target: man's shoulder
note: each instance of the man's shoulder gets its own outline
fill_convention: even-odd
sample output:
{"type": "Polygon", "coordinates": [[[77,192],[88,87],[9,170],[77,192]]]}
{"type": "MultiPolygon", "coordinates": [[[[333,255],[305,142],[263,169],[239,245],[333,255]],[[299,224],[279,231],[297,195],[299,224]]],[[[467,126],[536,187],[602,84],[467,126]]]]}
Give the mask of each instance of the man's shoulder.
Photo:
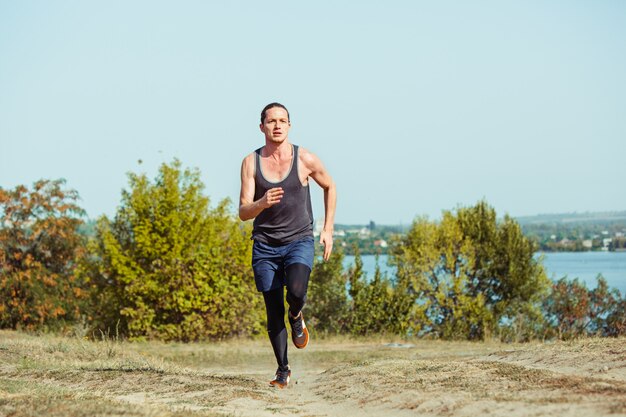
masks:
{"type": "Polygon", "coordinates": [[[305,163],[315,163],[318,159],[316,155],[312,152],[305,148],[299,146],[299,150],[298,155],[300,160],[305,163]]]}
{"type": "Polygon", "coordinates": [[[256,150],[243,157],[242,166],[243,171],[247,172],[248,174],[253,175],[255,170],[255,156],[256,150]]]}

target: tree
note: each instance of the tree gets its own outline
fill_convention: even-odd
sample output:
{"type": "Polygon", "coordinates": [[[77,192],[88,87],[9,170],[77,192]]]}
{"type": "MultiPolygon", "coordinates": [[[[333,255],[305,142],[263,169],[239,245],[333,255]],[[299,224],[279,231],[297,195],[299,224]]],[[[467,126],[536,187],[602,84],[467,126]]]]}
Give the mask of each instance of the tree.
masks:
{"type": "Polygon", "coordinates": [[[311,301],[306,308],[312,329],[328,334],[334,334],[348,332],[353,335],[365,335],[384,333],[407,335],[415,328],[413,318],[415,295],[402,283],[395,283],[383,273],[377,265],[373,279],[369,281],[363,270],[363,265],[358,246],[354,244],[355,258],[355,265],[345,273],[343,269],[343,249],[336,250],[327,262],[316,260],[311,276],[309,294],[311,301]]]}
{"type": "Polygon", "coordinates": [[[577,279],[569,280],[565,276],[553,284],[551,293],[544,302],[546,321],[550,331],[554,332],[559,339],[567,339],[586,335],[607,336],[617,336],[626,334],[626,298],[622,298],[619,290],[610,288],[604,278],[600,274],[597,278],[597,284],[595,288],[590,290],[586,287],[585,283],[577,279]]]}
{"type": "Polygon", "coordinates": [[[338,248],[333,251],[329,260],[325,262],[319,259],[315,260],[309,286],[308,297],[313,302],[306,304],[308,322],[314,331],[329,334],[336,334],[344,331],[346,324],[348,309],[346,289],[347,276],[343,271],[343,263],[344,255],[342,249],[338,248]]]}
{"type": "Polygon", "coordinates": [[[609,250],[612,251],[621,250],[625,250],[626,248],[626,237],[613,237],[609,245],[609,250]]]}
{"type": "Polygon", "coordinates": [[[96,325],[111,329],[119,324],[120,330],[132,338],[154,338],[183,341],[254,334],[262,331],[263,312],[261,298],[257,295],[250,265],[251,249],[249,224],[243,224],[228,213],[229,201],[224,199],[214,209],[209,208],[209,198],[202,195],[203,186],[197,170],[183,169],[177,159],[171,164],[162,164],[153,183],[145,175],[129,174],[129,191],[123,191],[121,204],[113,221],[103,216],[98,222],[96,236],[90,245],[92,257],[84,269],[93,286],[96,325]]]}
{"type": "Polygon", "coordinates": [[[392,260],[398,267],[398,278],[411,283],[421,303],[424,331],[440,337],[452,339],[463,338],[480,338],[484,333],[484,328],[491,320],[491,316],[485,305],[485,297],[481,294],[473,294],[469,285],[476,263],[471,242],[465,238],[455,216],[449,212],[444,212],[440,225],[423,218],[416,220],[406,236],[394,245],[392,260]]]}
{"type": "Polygon", "coordinates": [[[471,295],[483,294],[487,305],[492,313],[495,327],[503,322],[520,328],[520,323],[515,323],[521,320],[526,324],[523,330],[524,338],[533,337],[541,325],[541,302],[548,293],[550,282],[540,261],[535,259],[536,243],[525,237],[519,224],[507,214],[502,222],[497,223],[495,210],[488,206],[486,202],[482,201],[473,207],[458,209],[458,217],[463,233],[472,243],[476,264],[470,280],[471,295]]]}
{"type": "Polygon", "coordinates": [[[348,328],[353,335],[367,335],[379,333],[397,334],[406,336],[416,328],[413,319],[415,297],[413,292],[409,291],[404,282],[400,280],[394,284],[387,276],[381,272],[377,259],[376,267],[373,279],[369,282],[363,271],[363,266],[358,247],[355,244],[355,266],[349,270],[350,296],[348,328]]]}
{"type": "Polygon", "coordinates": [[[604,321],[605,322],[604,335],[613,337],[622,336],[626,335],[626,294],[625,296],[617,300],[614,306],[611,310],[607,315],[604,321]]]}
{"type": "Polygon", "coordinates": [[[551,295],[545,299],[544,306],[547,323],[557,331],[558,338],[563,339],[567,339],[582,335],[589,323],[588,314],[590,301],[589,294],[585,284],[577,279],[569,281],[564,277],[553,284],[551,295]]]}
{"type": "Polygon", "coordinates": [[[84,255],[84,240],[77,231],[82,222],[84,212],[77,204],[80,195],[74,190],[64,189],[65,180],[41,180],[35,183],[32,190],[21,185],[12,190],[0,189],[0,297],[3,301],[0,305],[0,328],[24,328],[29,329],[58,328],[81,317],[81,303],[85,297],[83,285],[76,275],[76,263],[84,255]]]}
{"type": "Polygon", "coordinates": [[[528,337],[538,328],[537,323],[541,321],[540,306],[549,282],[541,265],[534,257],[534,244],[523,235],[518,224],[507,215],[501,223],[496,222],[495,210],[482,201],[473,207],[457,209],[456,213],[444,211],[440,223],[431,222],[424,218],[417,219],[407,234],[396,241],[391,252],[391,262],[396,265],[399,279],[410,281],[412,290],[416,292],[424,320],[424,330],[439,337],[452,338],[484,339],[487,334],[500,330],[502,326],[520,326],[519,320],[524,322],[523,331],[528,337]]]}

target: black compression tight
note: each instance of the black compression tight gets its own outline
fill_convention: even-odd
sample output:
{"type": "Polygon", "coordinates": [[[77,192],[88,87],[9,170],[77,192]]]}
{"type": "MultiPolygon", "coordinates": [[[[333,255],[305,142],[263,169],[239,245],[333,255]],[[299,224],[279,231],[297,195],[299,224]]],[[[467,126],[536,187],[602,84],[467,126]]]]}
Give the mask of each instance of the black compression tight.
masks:
{"type": "MultiPolygon", "coordinates": [[[[284,295],[284,291],[282,287],[271,291],[263,292],[266,307],[267,319],[267,328],[269,337],[277,360],[278,366],[284,368],[288,365],[287,348],[287,332],[284,319],[285,314],[284,295]]],[[[289,311],[292,316],[297,316],[302,309],[306,301],[306,297],[310,272],[309,267],[303,264],[293,264],[286,268],[286,280],[287,294],[286,299],[289,306],[289,311]]]]}

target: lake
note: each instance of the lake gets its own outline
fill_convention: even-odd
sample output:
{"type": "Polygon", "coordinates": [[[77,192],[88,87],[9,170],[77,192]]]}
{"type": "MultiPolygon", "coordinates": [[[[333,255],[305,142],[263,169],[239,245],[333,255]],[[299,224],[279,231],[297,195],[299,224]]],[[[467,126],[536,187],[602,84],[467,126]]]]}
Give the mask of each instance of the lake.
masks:
{"type": "MultiPolygon", "coordinates": [[[[607,281],[609,286],[619,289],[622,295],[626,295],[626,252],[564,252],[552,253],[537,253],[536,257],[543,256],[543,263],[549,277],[554,280],[566,276],[571,279],[578,278],[584,281],[589,288],[596,287],[596,276],[601,273],[607,281]]],[[[376,264],[375,255],[362,255],[363,267],[369,277],[373,277],[376,264]]],[[[387,255],[380,255],[379,264],[382,272],[386,272],[390,276],[395,276],[395,269],[387,265],[387,255]]],[[[354,264],[354,256],[345,256],[344,263],[344,269],[354,264]]]]}

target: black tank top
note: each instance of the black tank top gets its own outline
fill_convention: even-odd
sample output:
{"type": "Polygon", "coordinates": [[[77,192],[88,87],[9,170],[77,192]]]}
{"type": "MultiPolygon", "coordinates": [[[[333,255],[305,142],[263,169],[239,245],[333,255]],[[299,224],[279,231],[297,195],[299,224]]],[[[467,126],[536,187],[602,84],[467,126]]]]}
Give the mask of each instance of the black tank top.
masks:
{"type": "Polygon", "coordinates": [[[264,177],[261,166],[261,147],[255,151],[255,191],[254,202],[263,197],[267,190],[277,187],[282,187],[284,193],[280,202],[271,207],[264,210],[254,219],[252,238],[261,242],[274,245],[286,244],[307,236],[312,236],[313,220],[309,186],[303,186],[298,175],[298,146],[294,145],[291,165],[287,176],[279,182],[271,182],[264,177]]]}

